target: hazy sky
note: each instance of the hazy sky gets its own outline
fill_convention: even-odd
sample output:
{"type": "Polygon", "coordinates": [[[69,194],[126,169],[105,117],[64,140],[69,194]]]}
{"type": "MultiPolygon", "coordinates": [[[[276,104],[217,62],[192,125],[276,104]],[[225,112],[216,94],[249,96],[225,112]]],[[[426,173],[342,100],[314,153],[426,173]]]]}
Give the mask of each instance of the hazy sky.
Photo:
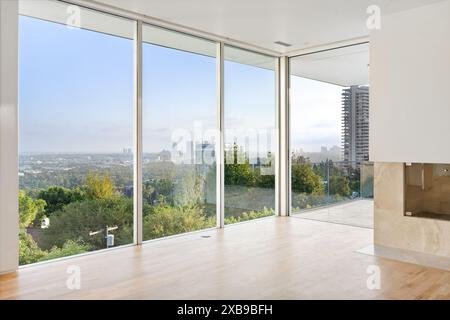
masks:
{"type": "MultiPolygon", "coordinates": [[[[133,44],[130,40],[79,29],[70,29],[62,25],[21,16],[20,21],[20,152],[121,152],[123,148],[131,148],[133,140],[133,44]]],[[[143,127],[144,152],[157,152],[171,147],[173,130],[182,129],[192,132],[194,125],[201,126],[203,131],[216,127],[216,66],[214,58],[184,52],[145,43],[143,50],[143,90],[144,94],[143,127]]],[[[294,149],[302,148],[306,151],[319,151],[321,146],[340,145],[340,101],[341,87],[295,77],[292,82],[292,145],[294,149]]],[[[273,71],[226,61],[225,68],[225,124],[227,129],[243,128],[260,130],[275,128],[275,80],[273,71]]],[[[227,136],[227,142],[232,143],[233,136],[227,136]]]]}
{"type": "Polygon", "coordinates": [[[318,81],[297,77],[291,77],[291,145],[293,150],[303,149],[306,152],[319,152],[322,145],[329,148],[335,145],[341,147],[341,95],[344,87],[318,81]]]}

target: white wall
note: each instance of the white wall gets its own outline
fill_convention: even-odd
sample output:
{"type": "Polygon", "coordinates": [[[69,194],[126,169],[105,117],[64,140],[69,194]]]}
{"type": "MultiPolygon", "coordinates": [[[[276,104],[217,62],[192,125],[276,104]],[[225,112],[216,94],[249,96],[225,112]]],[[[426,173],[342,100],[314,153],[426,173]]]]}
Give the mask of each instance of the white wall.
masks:
{"type": "Polygon", "coordinates": [[[381,17],[381,29],[371,32],[370,73],[371,94],[370,111],[370,151],[371,161],[380,162],[411,162],[450,163],[450,1],[443,1],[435,4],[381,17]]]}
{"type": "Polygon", "coordinates": [[[18,168],[18,1],[0,0],[0,274],[16,270],[18,265],[18,168]]]}

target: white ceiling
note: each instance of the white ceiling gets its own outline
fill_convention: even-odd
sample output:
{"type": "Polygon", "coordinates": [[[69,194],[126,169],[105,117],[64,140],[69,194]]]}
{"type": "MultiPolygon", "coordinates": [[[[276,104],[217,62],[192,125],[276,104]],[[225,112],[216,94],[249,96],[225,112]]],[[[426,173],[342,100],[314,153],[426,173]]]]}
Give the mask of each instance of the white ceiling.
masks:
{"type": "Polygon", "coordinates": [[[369,36],[366,26],[367,8],[371,5],[378,5],[383,15],[437,2],[443,0],[96,0],[96,2],[103,3],[187,27],[196,29],[223,37],[283,53],[296,50],[369,36]],[[288,48],[274,44],[275,40],[293,44],[288,48]]]}
{"type": "MultiPolygon", "coordinates": [[[[216,55],[216,43],[198,37],[194,37],[187,34],[173,31],[155,26],[145,25],[143,29],[143,42],[213,57],[216,55]]],[[[130,39],[134,39],[134,30],[135,26],[133,21],[108,14],[102,14],[96,11],[80,7],[80,18],[77,27],[84,29],[122,37],[130,39]]],[[[68,24],[67,14],[70,10],[70,4],[62,1],[44,0],[21,0],[19,3],[19,13],[22,15],[60,24],[68,24]]],[[[225,51],[225,58],[226,60],[274,70],[276,66],[276,60],[271,56],[256,53],[251,51],[243,50],[230,46],[226,46],[225,51]]]]}
{"type": "Polygon", "coordinates": [[[292,75],[303,77],[315,80],[322,81],[346,87],[354,85],[365,85],[369,84],[369,43],[357,45],[305,55],[292,58],[290,66],[292,75]]]}
{"type": "MultiPolygon", "coordinates": [[[[438,0],[269,0],[232,0],[226,1],[204,0],[96,0],[169,22],[210,33],[281,53],[286,49],[272,43],[278,40],[294,44],[288,51],[298,50],[306,47],[325,45],[355,38],[368,36],[365,24],[367,3],[378,1],[384,14],[408,8],[426,3],[437,2],[438,0]],[[278,1],[279,6],[274,5],[278,1]]],[[[294,57],[291,61],[291,74],[294,75],[344,86],[368,84],[369,44],[363,44],[294,57]]],[[[145,26],[143,36],[145,42],[177,49],[211,56],[215,55],[215,43],[158,27],[145,26]]],[[[96,12],[82,8],[81,17],[81,28],[129,38],[134,38],[134,25],[130,20],[96,12]]],[[[64,2],[43,0],[20,0],[20,14],[63,24],[67,23],[68,4],[64,2]]],[[[257,66],[269,69],[275,69],[275,60],[267,56],[226,46],[225,55],[226,60],[257,66]]]]}

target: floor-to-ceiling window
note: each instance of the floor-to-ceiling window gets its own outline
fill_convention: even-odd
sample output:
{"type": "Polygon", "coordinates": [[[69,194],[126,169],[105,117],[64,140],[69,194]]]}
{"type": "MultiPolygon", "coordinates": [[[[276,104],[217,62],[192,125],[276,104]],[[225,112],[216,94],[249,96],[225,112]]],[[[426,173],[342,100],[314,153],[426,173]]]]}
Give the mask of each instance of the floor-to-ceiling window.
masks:
{"type": "Polygon", "coordinates": [[[23,1],[21,5],[20,30],[20,147],[19,175],[20,179],[19,208],[20,224],[20,265],[132,243],[133,239],[133,202],[132,198],[133,172],[133,117],[133,38],[135,22],[59,2],[45,1],[23,1]]]}
{"type": "Polygon", "coordinates": [[[143,32],[143,167],[143,232],[144,240],[152,239],[216,226],[216,175],[215,152],[217,119],[216,114],[216,44],[210,41],[152,26],[144,25],[143,32]]]}
{"type": "Polygon", "coordinates": [[[225,192],[225,224],[228,224],[273,215],[275,206],[275,171],[276,137],[275,133],[276,123],[276,80],[275,73],[276,59],[272,57],[263,55],[229,46],[224,47],[224,110],[225,164],[224,168],[225,192]]]}
{"type": "Polygon", "coordinates": [[[368,44],[347,47],[299,56],[290,59],[291,75],[290,79],[291,137],[291,205],[293,213],[306,218],[371,227],[373,223],[371,200],[354,202],[351,201],[373,198],[373,167],[369,162],[369,97],[368,76],[368,44]]]}
{"type": "Polygon", "coordinates": [[[218,124],[223,120],[225,125],[224,155],[225,193],[225,220],[227,224],[273,215],[275,211],[276,111],[276,58],[230,46],[224,46],[224,82],[219,86],[216,52],[219,43],[143,23],[142,30],[142,65],[135,39],[140,23],[60,1],[46,0],[40,1],[22,0],[20,24],[20,191],[19,199],[20,231],[20,264],[26,264],[133,243],[134,228],[142,226],[143,241],[216,226],[217,195],[216,190],[218,124]],[[134,172],[142,172],[142,220],[133,225],[134,218],[140,219],[140,214],[133,215],[135,189],[134,172]],[[224,89],[224,120],[218,118],[218,86],[224,89]],[[142,144],[142,158],[134,154],[142,144]],[[142,120],[142,136],[137,129],[142,120]]]}

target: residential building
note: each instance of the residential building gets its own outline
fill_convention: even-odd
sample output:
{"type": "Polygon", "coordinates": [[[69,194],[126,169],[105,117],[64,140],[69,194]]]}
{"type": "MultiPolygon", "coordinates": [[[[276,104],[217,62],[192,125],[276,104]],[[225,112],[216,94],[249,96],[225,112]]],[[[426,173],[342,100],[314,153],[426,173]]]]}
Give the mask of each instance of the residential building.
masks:
{"type": "Polygon", "coordinates": [[[345,162],[352,163],[360,163],[369,160],[369,86],[351,86],[351,87],[344,89],[342,93],[342,142],[343,158],[345,162]]]}

